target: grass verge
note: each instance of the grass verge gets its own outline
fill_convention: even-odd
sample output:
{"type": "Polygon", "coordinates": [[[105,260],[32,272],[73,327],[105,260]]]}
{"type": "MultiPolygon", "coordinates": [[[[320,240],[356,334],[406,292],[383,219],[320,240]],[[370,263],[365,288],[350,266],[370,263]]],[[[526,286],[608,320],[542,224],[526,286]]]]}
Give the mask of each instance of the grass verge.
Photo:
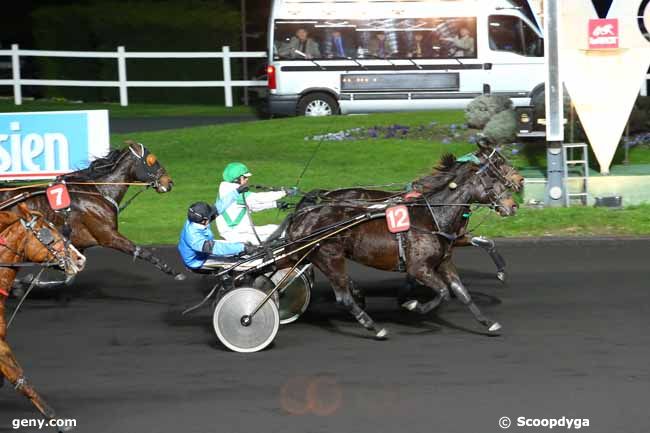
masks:
{"type": "MultiPolygon", "coordinates": [[[[212,202],[215,198],[223,167],[230,161],[244,161],[254,173],[251,183],[272,186],[294,186],[309,160],[314,156],[299,184],[302,190],[362,185],[378,185],[395,182],[403,184],[429,171],[443,153],[452,152],[458,155],[475,150],[474,146],[460,139],[444,142],[433,137],[413,139],[385,138],[348,141],[313,141],[304,138],[352,128],[398,124],[413,127],[436,121],[441,126],[462,122],[462,111],[439,111],[427,113],[380,114],[364,116],[344,116],[311,119],[295,118],[122,135],[114,135],[111,140],[117,145],[128,137],[139,140],[156,153],[175,181],[174,190],[168,194],[145,193],[120,216],[120,230],[139,244],[175,244],[185,218],[187,206],[194,201],[203,200],[212,202]]],[[[522,209],[515,218],[501,218],[484,210],[473,217],[473,225],[478,225],[486,217],[476,233],[492,236],[515,236],[650,235],[650,204],[618,210],[587,208],[553,209],[522,209]]],[[[258,224],[277,223],[286,215],[277,211],[267,211],[254,215],[258,224]]]]}

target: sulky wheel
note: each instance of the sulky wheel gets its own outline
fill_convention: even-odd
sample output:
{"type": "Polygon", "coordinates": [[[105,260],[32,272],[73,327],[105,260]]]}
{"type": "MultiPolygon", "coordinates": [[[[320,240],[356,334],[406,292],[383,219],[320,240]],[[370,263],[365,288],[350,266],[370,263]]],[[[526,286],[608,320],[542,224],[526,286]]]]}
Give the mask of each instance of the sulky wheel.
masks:
{"type": "Polygon", "coordinates": [[[228,348],[237,352],[256,352],[264,349],[273,341],[278,331],[280,321],[278,309],[273,301],[266,302],[254,316],[250,316],[258,305],[263,301],[266,295],[259,290],[248,287],[243,287],[232,290],[224,295],[217,304],[213,316],[213,322],[216,334],[221,342],[228,348]]]}
{"type": "MultiPolygon", "coordinates": [[[[279,292],[279,305],[280,323],[284,325],[294,322],[299,318],[301,314],[305,312],[310,302],[311,294],[311,288],[312,284],[306,272],[302,274],[297,278],[292,277],[299,272],[294,270],[293,275],[288,277],[279,292]],[[287,287],[285,283],[293,279],[294,280],[287,287]]],[[[270,278],[276,285],[283,278],[290,269],[280,269],[270,278]]]]}

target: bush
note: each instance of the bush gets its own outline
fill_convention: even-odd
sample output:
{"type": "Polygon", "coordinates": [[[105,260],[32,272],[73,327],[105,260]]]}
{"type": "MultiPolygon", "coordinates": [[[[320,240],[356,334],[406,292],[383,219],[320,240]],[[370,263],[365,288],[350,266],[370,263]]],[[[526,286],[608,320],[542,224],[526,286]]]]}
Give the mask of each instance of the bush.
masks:
{"type": "Polygon", "coordinates": [[[469,127],[477,129],[483,129],[494,115],[505,110],[512,108],[512,101],[508,98],[504,96],[486,95],[481,95],[470,102],[465,110],[465,118],[469,127]]]}
{"type": "MultiPolygon", "coordinates": [[[[121,44],[129,51],[219,51],[223,45],[230,45],[233,50],[238,49],[240,38],[239,11],[221,1],[207,2],[192,0],[178,1],[166,0],[123,3],[113,2],[39,7],[32,15],[36,49],[96,51],[115,51],[121,44]]],[[[183,60],[179,59],[159,60],[127,60],[127,77],[131,80],[222,80],[221,60],[183,60]]],[[[39,78],[56,79],[117,80],[117,63],[115,59],[87,59],[83,60],[36,57],[39,78]]],[[[153,89],[129,88],[129,100],[135,102],[170,102],[215,103],[223,100],[223,89],[153,89]]],[[[93,101],[117,100],[119,91],[115,88],[98,88],[46,87],[44,96],[93,101]]],[[[234,69],[233,77],[238,76],[234,69]]]]}
{"type": "Polygon", "coordinates": [[[644,96],[639,96],[636,101],[630,116],[629,123],[629,132],[632,133],[650,132],[650,97],[644,96]]]}
{"type": "Polygon", "coordinates": [[[489,141],[495,144],[501,144],[513,142],[516,138],[517,129],[516,116],[515,111],[509,108],[508,110],[502,111],[493,116],[484,128],[483,133],[489,141]]]}

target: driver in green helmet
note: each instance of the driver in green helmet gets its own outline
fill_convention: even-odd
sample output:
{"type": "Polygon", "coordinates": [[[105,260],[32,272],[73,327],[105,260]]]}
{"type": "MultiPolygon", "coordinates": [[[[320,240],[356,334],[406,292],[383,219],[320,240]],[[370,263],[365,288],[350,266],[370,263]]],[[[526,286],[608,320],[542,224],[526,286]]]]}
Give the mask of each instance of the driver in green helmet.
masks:
{"type": "MultiPolygon", "coordinates": [[[[259,245],[258,238],[263,242],[279,227],[274,224],[259,226],[254,226],[249,213],[276,208],[284,208],[285,203],[277,201],[288,194],[284,191],[254,192],[247,191],[239,195],[238,199],[223,211],[216,220],[216,225],[221,237],[230,242],[240,242],[259,245]]],[[[232,191],[240,189],[248,184],[248,180],[252,175],[246,165],[240,162],[232,162],[226,166],[223,172],[223,179],[219,187],[219,197],[227,197],[232,191]]]]}

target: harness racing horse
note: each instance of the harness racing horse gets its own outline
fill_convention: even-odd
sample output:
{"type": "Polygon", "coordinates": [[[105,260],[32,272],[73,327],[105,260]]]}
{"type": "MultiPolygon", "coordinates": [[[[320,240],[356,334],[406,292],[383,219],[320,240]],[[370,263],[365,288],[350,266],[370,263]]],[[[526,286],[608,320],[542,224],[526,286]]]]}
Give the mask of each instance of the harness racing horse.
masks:
{"type": "MultiPolygon", "coordinates": [[[[496,173],[501,173],[503,179],[512,191],[519,192],[523,187],[524,178],[513,168],[507,164],[507,160],[495,149],[481,141],[479,145],[479,150],[473,154],[476,158],[476,162],[480,164],[491,164],[496,173]]],[[[324,202],[329,201],[366,201],[370,202],[384,200],[400,194],[393,191],[386,191],[364,188],[345,188],[334,190],[321,190],[317,192],[311,192],[312,196],[318,194],[319,199],[324,202]]],[[[495,264],[497,271],[497,278],[501,281],[505,281],[505,261],[496,248],[494,241],[481,236],[475,237],[468,233],[464,233],[454,241],[454,247],[472,246],[479,247],[487,252],[495,264]]],[[[435,172],[412,182],[412,191],[417,193],[428,192],[433,192],[447,186],[441,183],[435,172]]],[[[465,220],[469,224],[469,219],[465,220]]]]}
{"type": "MultiPolygon", "coordinates": [[[[517,205],[509,194],[507,182],[486,164],[478,165],[472,162],[457,164],[454,155],[444,155],[435,175],[438,182],[447,186],[437,191],[423,192],[421,197],[410,201],[397,201],[408,206],[410,219],[410,229],[402,234],[402,239],[389,231],[384,218],[370,220],[351,228],[346,232],[322,242],[308,259],[330,280],[337,302],[345,306],[361,325],[375,333],[375,337],[381,339],[387,336],[387,330],[377,326],[367,313],[356,302],[352,294],[353,284],[346,271],[346,258],[379,269],[389,271],[402,271],[402,264],[407,275],[434,292],[434,299],[422,305],[413,299],[402,306],[426,315],[442,302],[450,299],[450,290],[469,308],[477,321],[487,328],[488,332],[497,334],[501,328],[500,324],[485,317],[473,301],[469,293],[465,288],[451,259],[451,251],[455,240],[464,230],[470,205],[474,203],[489,204],[502,216],[515,215],[517,205]]],[[[365,203],[344,202],[309,206],[310,197],[306,196],[299,204],[286,229],[287,240],[297,240],[321,228],[377,209],[381,204],[370,206],[365,203]]]]}
{"type": "Polygon", "coordinates": [[[86,258],[60,234],[51,223],[46,221],[41,213],[29,210],[26,205],[21,203],[17,207],[17,213],[9,212],[0,212],[0,374],[0,387],[5,378],[21,393],[30,400],[43,416],[49,419],[55,418],[55,412],[42,398],[25,378],[24,373],[12,352],[6,340],[7,324],[5,317],[5,304],[18,269],[15,265],[28,261],[50,265],[56,265],[69,276],[74,276],[83,269],[86,258]]]}
{"type": "MultiPolygon", "coordinates": [[[[73,245],[81,251],[96,246],[111,248],[146,261],[152,264],[157,268],[179,280],[184,278],[183,274],[178,273],[167,264],[147,250],[137,246],[118,231],[118,222],[119,204],[126,194],[130,184],[145,183],[160,193],[170,192],[174,182],[154,155],[142,144],[127,140],[125,148],[110,151],[105,157],[94,160],[87,168],[64,175],[59,178],[67,183],[71,201],[71,205],[67,220],[71,232],[67,234],[66,221],[62,213],[55,212],[50,206],[42,188],[21,188],[22,194],[16,197],[14,191],[0,191],[0,202],[7,201],[25,202],[33,209],[40,211],[48,220],[53,222],[71,241],[73,245]],[[27,194],[28,198],[20,198],[23,194],[27,194]]],[[[46,282],[40,285],[47,286],[53,284],[46,282]]]]}

